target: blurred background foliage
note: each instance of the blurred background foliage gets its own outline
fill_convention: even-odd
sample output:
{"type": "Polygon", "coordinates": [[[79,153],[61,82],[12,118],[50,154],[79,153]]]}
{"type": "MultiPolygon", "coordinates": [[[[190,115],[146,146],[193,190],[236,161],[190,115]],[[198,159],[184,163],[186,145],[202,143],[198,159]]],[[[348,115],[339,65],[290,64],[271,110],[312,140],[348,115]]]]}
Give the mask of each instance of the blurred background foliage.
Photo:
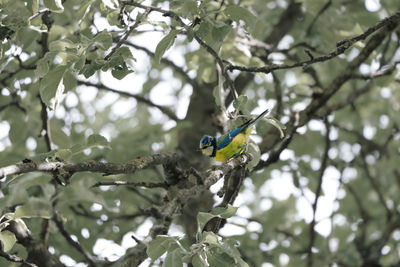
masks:
{"type": "MultiPolygon", "coordinates": [[[[221,253],[217,248],[210,248],[210,254],[226,256],[209,260],[211,265],[221,260],[228,266],[241,257],[249,266],[398,266],[400,262],[400,171],[398,165],[400,150],[400,123],[399,28],[390,31],[376,49],[350,74],[350,78],[316,111],[306,115],[304,124],[290,132],[302,111],[324,94],[335,78],[343,74],[347,65],[363,51],[369,39],[356,42],[342,54],[320,63],[262,73],[235,70],[228,72],[240,97],[234,102],[229,85],[209,48],[228,64],[249,67],[258,67],[307,61],[336,51],[336,42],[359,35],[385,18],[398,12],[398,0],[270,0],[176,1],[58,0],[32,0],[16,1],[0,0],[0,167],[30,159],[37,162],[59,159],[70,162],[97,161],[122,163],[139,156],[176,151],[182,156],[182,166],[205,170],[213,163],[198,152],[198,141],[203,134],[219,134],[240,123],[235,108],[247,116],[259,113],[267,107],[272,110],[270,116],[286,132],[283,140],[277,128],[262,120],[253,135],[251,153],[257,154],[234,205],[239,209],[218,234],[229,242],[238,241],[240,257],[221,253]],[[278,160],[268,163],[273,151],[278,160]],[[142,8],[141,4],[158,8],[142,8]],[[198,44],[198,37],[207,45],[198,44]],[[185,27],[173,16],[178,16],[185,27]]],[[[126,186],[91,186],[103,181],[164,182],[162,167],[154,167],[129,175],[104,176],[86,172],[74,174],[67,186],[56,185],[49,174],[32,173],[2,178],[0,206],[4,213],[12,212],[25,223],[35,239],[42,240],[50,252],[68,266],[86,266],[85,258],[60,233],[54,222],[44,223],[55,214],[61,215],[67,233],[98,260],[116,260],[137,243],[130,236],[146,237],[154,219],[143,209],[160,206],[167,193],[166,189],[126,186]],[[48,233],[48,239],[42,239],[43,230],[48,233]]],[[[196,224],[195,216],[175,216],[168,235],[185,237],[187,224],[196,224]]],[[[15,237],[1,226],[1,242],[12,246],[5,252],[26,258],[27,248],[15,242],[15,237]]],[[[161,265],[165,258],[152,261],[148,260],[141,266],[161,265]]],[[[18,266],[4,259],[0,258],[0,266],[18,266]]],[[[219,245],[225,253],[233,247],[219,245]]],[[[172,264],[172,255],[163,265],[172,264]]],[[[199,210],[210,211],[208,204],[199,210]]],[[[214,203],[222,201],[215,195],[214,203]]]]}

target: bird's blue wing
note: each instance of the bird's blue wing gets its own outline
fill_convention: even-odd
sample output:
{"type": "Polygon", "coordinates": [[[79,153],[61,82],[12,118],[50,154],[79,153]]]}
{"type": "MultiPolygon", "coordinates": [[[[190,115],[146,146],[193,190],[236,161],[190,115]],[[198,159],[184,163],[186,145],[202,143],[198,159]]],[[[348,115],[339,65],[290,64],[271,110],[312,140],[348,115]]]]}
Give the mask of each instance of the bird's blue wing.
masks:
{"type": "Polygon", "coordinates": [[[221,149],[227,146],[232,141],[235,136],[241,132],[242,128],[243,127],[238,127],[226,134],[221,136],[217,139],[217,150],[221,149]]]}
{"type": "Polygon", "coordinates": [[[268,109],[267,109],[264,111],[254,119],[250,120],[249,120],[240,126],[234,129],[228,133],[223,135],[218,138],[217,139],[217,150],[221,149],[225,147],[231,143],[235,136],[237,136],[240,132],[244,132],[248,127],[252,125],[256,122],[261,118],[265,116],[265,114],[270,110],[268,109]]]}

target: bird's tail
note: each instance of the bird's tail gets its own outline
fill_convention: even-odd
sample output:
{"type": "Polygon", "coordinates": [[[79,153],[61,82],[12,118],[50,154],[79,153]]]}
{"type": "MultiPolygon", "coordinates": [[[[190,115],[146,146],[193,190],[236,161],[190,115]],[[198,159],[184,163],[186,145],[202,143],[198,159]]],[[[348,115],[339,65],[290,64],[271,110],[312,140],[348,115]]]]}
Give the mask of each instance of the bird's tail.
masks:
{"type": "Polygon", "coordinates": [[[243,129],[248,127],[257,122],[259,119],[264,117],[267,112],[268,114],[269,110],[270,109],[267,109],[264,111],[259,115],[255,118],[244,123],[241,127],[243,129]]]}
{"type": "Polygon", "coordinates": [[[249,125],[256,123],[255,122],[261,118],[262,118],[266,115],[265,114],[269,112],[269,109],[267,109],[264,111],[259,115],[255,118],[249,122],[249,125]]]}

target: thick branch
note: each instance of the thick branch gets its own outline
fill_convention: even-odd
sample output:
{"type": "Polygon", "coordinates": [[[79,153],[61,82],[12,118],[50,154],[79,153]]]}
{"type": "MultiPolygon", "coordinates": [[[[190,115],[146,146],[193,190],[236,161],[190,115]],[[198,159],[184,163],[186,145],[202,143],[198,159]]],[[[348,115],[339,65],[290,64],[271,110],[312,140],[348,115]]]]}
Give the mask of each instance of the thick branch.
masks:
{"type": "Polygon", "coordinates": [[[92,187],[107,186],[135,186],[151,188],[167,188],[168,186],[168,184],[164,183],[156,183],[140,182],[136,182],[118,181],[106,181],[102,182],[98,182],[93,185],[92,186],[92,187]]]}
{"type": "Polygon", "coordinates": [[[159,234],[164,234],[166,233],[174,215],[180,213],[184,203],[186,203],[189,198],[204,190],[207,190],[210,186],[214,184],[226,174],[235,169],[245,165],[248,161],[249,157],[245,155],[241,155],[219,166],[215,166],[201,175],[204,177],[204,183],[192,187],[188,189],[183,188],[179,189],[179,193],[175,197],[164,204],[160,211],[162,211],[161,218],[157,219],[153,226],[149,232],[148,236],[146,236],[142,242],[137,245],[125,256],[112,264],[113,267],[122,266],[138,266],[141,262],[147,258],[146,249],[149,242],[159,234]]]}
{"type": "Polygon", "coordinates": [[[159,154],[155,154],[150,156],[139,157],[127,163],[108,163],[91,161],[85,162],[75,163],[53,162],[49,162],[37,163],[33,162],[21,163],[0,168],[0,179],[9,175],[26,173],[38,171],[41,172],[53,172],[63,170],[70,173],[81,172],[95,172],[109,174],[133,173],[139,170],[166,163],[172,159],[173,155],[159,154]]]}

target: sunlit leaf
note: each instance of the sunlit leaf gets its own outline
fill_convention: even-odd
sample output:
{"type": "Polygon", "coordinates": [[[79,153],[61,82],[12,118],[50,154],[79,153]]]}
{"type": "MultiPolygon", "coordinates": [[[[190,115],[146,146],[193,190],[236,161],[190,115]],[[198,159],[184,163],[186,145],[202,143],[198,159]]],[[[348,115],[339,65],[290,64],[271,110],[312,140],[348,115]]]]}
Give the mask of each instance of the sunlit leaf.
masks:
{"type": "Polygon", "coordinates": [[[22,206],[17,208],[15,212],[15,218],[26,218],[39,217],[49,219],[51,216],[51,207],[49,202],[43,199],[37,198],[30,198],[28,202],[22,206]]]}
{"type": "Polygon", "coordinates": [[[164,261],[162,266],[165,267],[178,267],[183,266],[182,258],[182,254],[180,250],[181,249],[176,249],[171,252],[168,252],[168,253],[164,261]]]}
{"type": "Polygon", "coordinates": [[[62,0],[43,0],[45,6],[51,10],[53,12],[58,13],[62,13],[64,10],[64,8],[62,4],[62,0]]]}
{"type": "Polygon", "coordinates": [[[62,83],[63,76],[67,68],[67,66],[60,65],[49,71],[43,78],[40,83],[40,94],[43,101],[50,109],[55,109],[58,104],[59,98],[62,94],[64,90],[64,86],[62,83]]]}
{"type": "Polygon", "coordinates": [[[160,62],[161,58],[168,49],[172,46],[179,31],[175,30],[171,30],[171,32],[166,35],[158,44],[155,51],[155,60],[158,62],[160,62]]]}
{"type": "Polygon", "coordinates": [[[0,233],[0,239],[2,246],[2,250],[3,248],[4,252],[7,252],[12,249],[17,240],[15,236],[12,232],[6,230],[1,232],[0,233]]]}
{"type": "Polygon", "coordinates": [[[158,235],[155,239],[151,241],[147,247],[147,255],[153,260],[155,260],[162,256],[168,249],[171,244],[175,243],[175,239],[172,237],[167,236],[163,235],[158,235]]]}
{"type": "Polygon", "coordinates": [[[248,28],[252,28],[256,21],[256,17],[247,9],[237,5],[229,5],[224,11],[224,12],[228,17],[237,22],[244,21],[246,25],[248,28]]]}
{"type": "Polygon", "coordinates": [[[279,121],[274,118],[270,117],[266,117],[268,118],[265,118],[265,120],[279,130],[280,134],[280,138],[283,138],[285,136],[283,131],[285,128],[286,127],[279,122],[279,121]]]}

